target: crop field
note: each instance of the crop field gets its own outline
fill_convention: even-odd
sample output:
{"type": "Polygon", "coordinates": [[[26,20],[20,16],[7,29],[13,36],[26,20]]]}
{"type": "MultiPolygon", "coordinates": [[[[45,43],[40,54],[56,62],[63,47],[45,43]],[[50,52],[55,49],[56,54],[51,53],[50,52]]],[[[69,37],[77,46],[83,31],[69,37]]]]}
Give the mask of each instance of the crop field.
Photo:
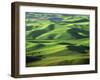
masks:
{"type": "Polygon", "coordinates": [[[89,64],[89,28],[89,17],[88,15],[70,14],[52,13],[46,13],[30,12],[26,12],[25,20],[26,30],[25,29],[26,35],[25,34],[26,38],[26,67],[48,66],[52,66],[69,65],[76,65],[89,64]]]}

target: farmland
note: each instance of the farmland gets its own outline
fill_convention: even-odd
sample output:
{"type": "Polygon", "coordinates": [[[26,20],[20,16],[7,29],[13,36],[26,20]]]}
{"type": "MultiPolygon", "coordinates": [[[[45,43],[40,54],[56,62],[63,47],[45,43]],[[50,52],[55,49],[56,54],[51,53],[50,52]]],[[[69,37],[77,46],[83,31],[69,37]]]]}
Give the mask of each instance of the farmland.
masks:
{"type": "Polygon", "coordinates": [[[80,15],[68,14],[50,13],[44,13],[30,12],[26,12],[26,16],[25,20],[26,30],[26,66],[28,67],[45,66],[50,66],[67,65],[76,65],[89,64],[89,16],[87,15],[80,15]]]}

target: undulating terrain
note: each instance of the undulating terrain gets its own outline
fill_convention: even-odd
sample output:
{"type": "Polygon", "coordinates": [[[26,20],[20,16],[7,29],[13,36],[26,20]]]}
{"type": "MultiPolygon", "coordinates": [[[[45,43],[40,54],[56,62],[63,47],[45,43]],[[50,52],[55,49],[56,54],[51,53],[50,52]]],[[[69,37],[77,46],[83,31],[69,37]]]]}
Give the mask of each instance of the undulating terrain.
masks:
{"type": "Polygon", "coordinates": [[[67,65],[76,65],[89,64],[89,16],[87,15],[64,14],[54,13],[44,13],[30,12],[26,12],[26,17],[25,21],[26,25],[26,65],[27,67],[44,66],[50,66],[67,65]]]}

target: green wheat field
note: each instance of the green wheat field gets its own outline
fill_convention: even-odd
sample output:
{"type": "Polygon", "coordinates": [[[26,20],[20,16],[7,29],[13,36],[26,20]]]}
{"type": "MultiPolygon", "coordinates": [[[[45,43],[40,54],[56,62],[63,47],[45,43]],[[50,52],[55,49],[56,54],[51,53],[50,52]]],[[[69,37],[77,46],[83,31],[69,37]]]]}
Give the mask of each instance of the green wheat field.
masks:
{"type": "Polygon", "coordinates": [[[25,15],[26,33],[26,67],[32,67],[49,66],[53,66],[70,65],[76,65],[89,64],[89,28],[89,17],[88,15],[70,14],[52,13],[48,13],[30,12],[26,12],[25,15]]]}

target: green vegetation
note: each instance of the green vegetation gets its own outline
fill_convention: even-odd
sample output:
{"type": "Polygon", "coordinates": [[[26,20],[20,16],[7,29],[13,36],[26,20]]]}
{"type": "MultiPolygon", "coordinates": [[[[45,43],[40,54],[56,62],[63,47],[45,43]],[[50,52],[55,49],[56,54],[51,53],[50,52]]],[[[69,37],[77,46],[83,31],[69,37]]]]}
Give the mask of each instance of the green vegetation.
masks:
{"type": "Polygon", "coordinates": [[[42,13],[30,12],[26,12],[26,17],[25,21],[26,25],[26,65],[27,67],[44,66],[49,66],[66,65],[76,65],[85,64],[89,64],[89,16],[87,15],[78,15],[68,14],[50,13],[42,13]]]}

